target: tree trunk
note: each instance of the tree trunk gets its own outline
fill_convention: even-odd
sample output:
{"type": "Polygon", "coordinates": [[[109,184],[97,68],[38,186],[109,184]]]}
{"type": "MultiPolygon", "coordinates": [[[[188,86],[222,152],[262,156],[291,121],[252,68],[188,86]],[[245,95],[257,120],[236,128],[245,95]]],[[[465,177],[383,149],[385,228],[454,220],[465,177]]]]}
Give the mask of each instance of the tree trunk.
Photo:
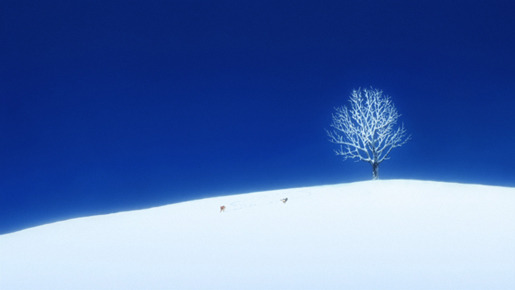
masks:
{"type": "Polygon", "coordinates": [[[379,179],[379,163],[375,162],[374,162],[372,164],[373,175],[373,179],[375,180],[379,179]]]}

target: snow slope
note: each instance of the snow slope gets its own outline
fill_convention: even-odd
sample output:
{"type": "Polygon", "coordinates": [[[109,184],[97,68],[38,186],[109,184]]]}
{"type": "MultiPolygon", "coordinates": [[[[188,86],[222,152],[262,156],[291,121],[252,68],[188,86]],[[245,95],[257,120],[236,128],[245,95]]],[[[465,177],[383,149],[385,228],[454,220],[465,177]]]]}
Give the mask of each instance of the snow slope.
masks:
{"type": "Polygon", "coordinates": [[[404,180],[386,180],[271,191],[203,199],[144,210],[75,219],[46,225],[0,236],[0,289],[299,289],[515,289],[515,188],[404,180]],[[225,212],[218,211],[221,205],[227,206],[225,212]],[[288,196],[288,202],[284,204],[279,200],[288,196]]]}

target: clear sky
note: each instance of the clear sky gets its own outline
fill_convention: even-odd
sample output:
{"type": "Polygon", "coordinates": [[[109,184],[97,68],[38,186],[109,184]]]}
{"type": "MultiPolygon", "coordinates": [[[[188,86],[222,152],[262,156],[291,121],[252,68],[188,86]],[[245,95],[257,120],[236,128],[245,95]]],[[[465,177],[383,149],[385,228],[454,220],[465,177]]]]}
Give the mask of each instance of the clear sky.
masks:
{"type": "Polygon", "coordinates": [[[392,152],[391,160],[385,161],[380,168],[380,177],[433,180],[515,186],[515,113],[515,22],[513,1],[227,1],[178,0],[174,1],[52,1],[1,0],[0,8],[0,233],[71,217],[141,208],[197,198],[261,190],[367,180],[371,178],[371,165],[337,159],[323,129],[329,128],[333,107],[345,105],[352,89],[373,86],[391,96],[412,139],[403,147],[392,152]]]}

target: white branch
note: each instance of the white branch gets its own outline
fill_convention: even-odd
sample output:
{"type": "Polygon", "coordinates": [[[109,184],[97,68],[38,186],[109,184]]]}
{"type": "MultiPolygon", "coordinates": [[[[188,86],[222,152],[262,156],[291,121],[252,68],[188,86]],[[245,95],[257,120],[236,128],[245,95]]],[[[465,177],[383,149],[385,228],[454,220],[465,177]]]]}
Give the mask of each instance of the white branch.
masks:
{"type": "Polygon", "coordinates": [[[374,89],[358,89],[351,92],[349,109],[345,106],[336,108],[332,116],[331,131],[327,130],[329,141],[339,145],[339,149],[335,150],[336,154],[344,157],[344,159],[356,159],[378,165],[385,160],[387,160],[389,155],[393,148],[401,147],[411,138],[407,135],[403,125],[396,127],[398,118],[400,117],[390,97],[383,95],[382,91],[374,89]]]}

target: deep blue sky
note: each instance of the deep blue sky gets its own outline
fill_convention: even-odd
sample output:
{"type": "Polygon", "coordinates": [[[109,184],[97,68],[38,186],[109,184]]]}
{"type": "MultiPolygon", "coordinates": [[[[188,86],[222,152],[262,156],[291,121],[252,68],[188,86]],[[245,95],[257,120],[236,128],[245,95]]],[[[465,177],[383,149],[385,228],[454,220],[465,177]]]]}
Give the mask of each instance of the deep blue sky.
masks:
{"type": "Polygon", "coordinates": [[[262,190],[366,180],[372,178],[369,164],[338,160],[323,130],[330,124],[333,107],[346,104],[352,88],[374,86],[391,96],[413,138],[408,144],[392,153],[392,158],[380,167],[381,178],[408,178],[515,186],[515,113],[515,4],[511,1],[203,1],[50,1],[0,0],[0,233],[66,218],[140,208],[203,197],[262,190]]]}

